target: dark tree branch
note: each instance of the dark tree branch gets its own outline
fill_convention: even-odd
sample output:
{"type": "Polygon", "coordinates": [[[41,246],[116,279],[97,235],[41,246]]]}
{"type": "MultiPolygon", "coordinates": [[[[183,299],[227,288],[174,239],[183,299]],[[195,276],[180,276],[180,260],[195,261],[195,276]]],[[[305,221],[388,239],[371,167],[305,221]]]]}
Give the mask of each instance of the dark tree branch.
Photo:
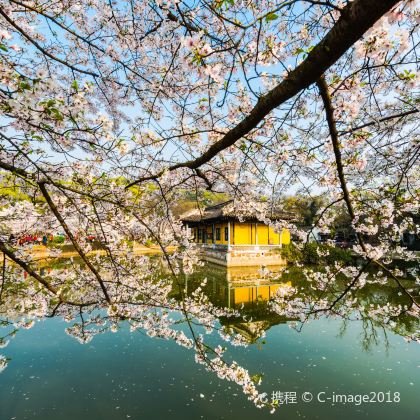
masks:
{"type": "Polygon", "coordinates": [[[396,114],[391,115],[381,118],[377,120],[371,121],[346,131],[340,131],[339,134],[342,135],[348,134],[357,131],[366,127],[370,126],[393,119],[398,118],[402,118],[408,115],[410,115],[419,112],[419,110],[417,109],[413,109],[408,111],[396,114]]]}
{"type": "MultiPolygon", "coordinates": [[[[355,215],[350,195],[345,177],[338,134],[334,117],[334,110],[332,105],[331,98],[326,81],[324,76],[321,76],[317,82],[317,86],[319,90],[323,103],[325,111],[327,123],[328,123],[329,131],[334,153],[336,166],[341,189],[343,193],[343,197],[349,214],[352,221],[355,219],[355,215]]],[[[358,231],[356,234],[359,242],[364,252],[366,252],[366,248],[361,234],[358,231]]]]}
{"type": "Polygon", "coordinates": [[[111,301],[103,281],[100,275],[97,270],[92,264],[89,260],[84,252],[74,237],[74,236],[60,213],[51,198],[46,188],[44,183],[40,182],[38,184],[41,192],[51,210],[63,228],[73,245],[76,251],[80,256],[90,270],[94,275],[98,282],[101,288],[107,302],[110,303],[111,301]]]}
{"type": "MultiPolygon", "coordinates": [[[[167,169],[171,171],[180,168],[196,169],[210,161],[219,153],[229,147],[252,130],[274,109],[317,81],[325,71],[335,63],[373,24],[399,2],[395,0],[355,0],[342,9],[340,18],[326,35],[311,51],[305,60],[292,71],[288,75],[280,84],[266,94],[260,97],[257,103],[248,116],[228,132],[218,141],[212,145],[200,156],[192,160],[172,165],[167,169]]],[[[128,184],[127,188],[144,181],[161,177],[165,169],[156,174],[138,179],[128,184]]]]}
{"type": "MultiPolygon", "coordinates": [[[[323,101],[324,106],[334,152],[336,165],[341,188],[343,192],[343,197],[352,221],[355,219],[355,215],[350,195],[347,187],[342,160],[339,140],[334,117],[334,110],[331,101],[331,97],[324,76],[323,76],[316,82],[323,101]]],[[[355,279],[343,293],[340,299],[346,294],[355,283],[360,276],[363,270],[372,262],[374,263],[386,271],[403,291],[411,300],[413,304],[419,307],[419,305],[414,298],[406,289],[395,275],[387,268],[383,264],[376,260],[368,257],[366,266],[363,269],[355,279]]],[[[358,232],[356,232],[357,239],[363,251],[366,253],[367,249],[362,235],[358,232]]]]}
{"type": "Polygon", "coordinates": [[[14,253],[9,249],[3,241],[0,241],[0,250],[6,255],[13,261],[21,267],[31,276],[35,279],[54,295],[58,296],[57,290],[52,286],[42,277],[37,273],[27,264],[23,261],[16,257],[14,253]]]}
{"type": "Polygon", "coordinates": [[[12,260],[16,264],[20,267],[33,278],[47,289],[51,293],[56,296],[59,300],[59,304],[64,303],[73,306],[83,307],[92,306],[98,303],[93,301],[82,303],[76,302],[64,299],[58,292],[54,286],[50,285],[48,281],[40,275],[24,261],[17,257],[13,251],[7,247],[5,243],[0,240],[0,250],[12,260]]]}

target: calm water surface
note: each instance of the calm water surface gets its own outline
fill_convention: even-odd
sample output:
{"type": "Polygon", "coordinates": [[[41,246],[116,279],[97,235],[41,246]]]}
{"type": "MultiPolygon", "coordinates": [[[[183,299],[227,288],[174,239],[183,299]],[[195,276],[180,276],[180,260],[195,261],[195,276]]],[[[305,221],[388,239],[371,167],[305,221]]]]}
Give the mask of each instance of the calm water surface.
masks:
{"type": "MultiPolygon", "coordinates": [[[[376,331],[376,337],[359,321],[349,322],[344,329],[341,319],[322,319],[310,322],[299,332],[289,326],[290,322],[264,314],[259,305],[255,319],[267,327],[266,337],[260,340],[252,336],[252,325],[236,327],[252,341],[248,348],[234,348],[231,354],[241,364],[253,373],[263,373],[262,389],[271,397],[273,392],[296,392],[296,403],[282,404],[273,416],[266,410],[258,410],[248,401],[237,386],[218,379],[195,363],[193,353],[171,342],[146,336],[139,332],[130,333],[126,327],[117,332],[98,335],[88,344],[82,345],[63,331],[70,325],[59,319],[40,320],[31,330],[20,332],[1,353],[11,358],[9,365],[0,376],[0,419],[72,420],[77,419],[107,420],[112,419],[266,419],[271,418],[294,419],[393,419],[416,420],[420,418],[420,346],[415,343],[406,343],[403,338],[389,331],[376,331]],[[326,398],[338,394],[365,394],[388,391],[400,393],[400,402],[365,403],[361,405],[322,403],[315,401],[319,392],[326,398]],[[302,402],[304,392],[311,392],[315,398],[310,402],[302,402]]],[[[258,281],[260,292],[246,279],[239,279],[215,269],[206,272],[210,280],[208,287],[213,300],[232,306],[244,304],[244,310],[255,310],[255,296],[263,295],[268,291],[258,281]]]]}

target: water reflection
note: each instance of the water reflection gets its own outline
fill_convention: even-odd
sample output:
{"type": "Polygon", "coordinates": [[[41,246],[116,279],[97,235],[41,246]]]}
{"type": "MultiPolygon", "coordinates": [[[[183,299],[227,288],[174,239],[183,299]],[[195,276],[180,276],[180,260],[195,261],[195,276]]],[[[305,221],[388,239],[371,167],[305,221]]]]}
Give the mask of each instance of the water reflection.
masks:
{"type": "Polygon", "coordinates": [[[255,267],[233,267],[228,268],[209,264],[191,275],[184,276],[184,290],[186,294],[195,290],[204,277],[208,279],[204,290],[206,294],[215,305],[234,309],[240,311],[241,317],[234,318],[221,317],[220,323],[232,332],[239,333],[249,344],[254,343],[271,327],[278,324],[285,323],[291,319],[277,314],[270,310],[268,303],[276,294],[277,290],[285,284],[291,285],[290,281],[282,282],[280,278],[286,266],[272,267],[268,270],[255,267]]]}
{"type": "MultiPolygon", "coordinates": [[[[211,302],[220,307],[232,308],[240,311],[241,318],[220,318],[221,324],[238,332],[250,343],[254,343],[265,335],[265,331],[277,324],[289,322],[290,326],[300,331],[307,322],[321,317],[334,317],[342,320],[341,334],[344,335],[349,323],[353,321],[361,322],[363,327],[360,340],[363,350],[369,350],[373,346],[381,343],[379,336],[383,337],[382,344],[387,345],[386,330],[411,340],[418,340],[420,322],[415,313],[411,313],[412,306],[409,300],[392,280],[385,278],[378,282],[373,281],[351,293],[351,306],[345,298],[341,303],[336,300],[344,286],[343,279],[337,278],[331,290],[325,291],[316,290],[304,274],[304,268],[283,266],[266,268],[252,267],[236,267],[228,268],[207,264],[192,275],[184,275],[184,290],[186,294],[191,293],[201,284],[204,277],[208,281],[203,289],[211,302]],[[281,299],[283,307],[279,305],[278,295],[283,296],[283,292],[290,290],[296,292],[288,299],[281,299]],[[328,309],[334,303],[334,308],[328,309]],[[292,306],[297,302],[297,307],[292,306]],[[321,300],[323,305],[319,306],[321,300]]],[[[417,298],[420,288],[411,280],[401,280],[417,298]]],[[[375,273],[370,273],[369,278],[375,280],[375,273]]],[[[317,266],[308,269],[319,271],[317,266]]]]}
{"type": "Polygon", "coordinates": [[[267,272],[257,267],[234,267],[228,268],[207,264],[202,270],[198,270],[192,275],[185,275],[185,294],[197,287],[197,282],[201,282],[202,278],[206,277],[209,285],[205,289],[206,294],[210,297],[213,302],[229,308],[235,308],[247,306],[253,307],[260,302],[267,302],[274,296],[277,290],[283,283],[279,281],[281,274],[285,267],[272,267],[267,272]]]}
{"type": "MultiPolygon", "coordinates": [[[[419,319],[410,297],[418,298],[418,287],[413,280],[401,280],[411,295],[403,294],[398,283],[376,272],[366,272],[363,278],[355,271],[344,269],[331,280],[329,270],[324,268],[288,266],[264,268],[225,268],[209,264],[195,269],[193,273],[171,276],[165,263],[159,258],[142,259],[141,270],[130,272],[130,283],[124,276],[114,279],[107,273],[107,259],[101,259],[102,275],[113,301],[111,305],[100,298],[98,289],[86,287],[88,271],[83,263],[76,259],[40,263],[34,272],[49,280],[49,284],[62,289],[61,295],[67,299],[59,301],[45,293],[33,279],[15,266],[9,266],[3,287],[0,311],[4,333],[0,345],[4,348],[20,329],[32,328],[36,319],[59,317],[68,322],[66,332],[81,343],[89,343],[95,336],[109,332],[115,332],[128,326],[131,330],[144,332],[151,337],[162,338],[194,351],[195,361],[222,379],[235,382],[242,387],[244,393],[258,406],[266,406],[267,396],[257,390],[262,375],[256,373],[254,364],[242,368],[228,352],[238,346],[261,345],[268,341],[267,333],[285,324],[299,331],[311,327],[311,322],[331,318],[341,322],[340,334],[344,339],[352,323],[356,322],[361,328],[359,339],[362,348],[366,351],[383,342],[387,347],[389,335],[399,335],[408,340],[418,340],[419,319]]],[[[0,370],[5,369],[9,360],[3,356],[0,360],[0,370]]]]}

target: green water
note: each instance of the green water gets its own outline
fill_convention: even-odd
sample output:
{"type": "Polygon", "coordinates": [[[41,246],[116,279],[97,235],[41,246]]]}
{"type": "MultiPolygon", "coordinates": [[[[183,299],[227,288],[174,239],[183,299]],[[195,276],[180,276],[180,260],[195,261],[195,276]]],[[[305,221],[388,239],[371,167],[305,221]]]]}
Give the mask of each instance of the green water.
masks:
{"type": "MultiPolygon", "coordinates": [[[[282,404],[272,416],[266,409],[259,410],[248,401],[237,385],[220,380],[195,363],[193,353],[171,342],[146,336],[139,332],[131,333],[124,326],[116,333],[108,333],[96,336],[89,344],[82,345],[63,331],[69,325],[59,319],[40,320],[32,329],[20,332],[1,353],[12,359],[9,365],[0,375],[0,419],[74,420],[143,419],[266,419],[271,418],[294,419],[394,419],[415,420],[420,418],[420,346],[416,343],[408,343],[391,331],[375,330],[376,337],[361,321],[350,321],[343,330],[343,319],[324,318],[307,323],[299,333],[285,320],[271,317],[255,303],[248,302],[242,310],[254,311],[260,321],[265,319],[267,326],[266,337],[254,340],[247,348],[237,347],[229,351],[233,358],[252,372],[263,374],[262,390],[271,398],[273,392],[296,392],[296,403],[282,404]],[[391,401],[397,391],[400,397],[400,402],[374,402],[358,405],[316,401],[319,392],[324,400],[334,394],[351,394],[356,395],[390,391],[391,401]],[[310,402],[302,402],[302,395],[309,391],[315,398],[310,402]]],[[[221,270],[212,269],[206,271],[210,280],[207,289],[213,300],[221,303],[234,305],[239,296],[231,290],[238,286],[238,279],[221,280],[221,270]]]]}

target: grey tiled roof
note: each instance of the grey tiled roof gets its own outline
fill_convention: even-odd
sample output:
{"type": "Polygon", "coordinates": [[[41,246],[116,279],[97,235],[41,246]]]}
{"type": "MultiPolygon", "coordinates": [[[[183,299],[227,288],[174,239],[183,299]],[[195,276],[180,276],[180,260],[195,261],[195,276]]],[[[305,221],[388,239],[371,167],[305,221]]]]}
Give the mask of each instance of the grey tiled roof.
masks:
{"type": "MultiPolygon", "coordinates": [[[[203,209],[194,209],[184,213],[180,217],[182,221],[187,223],[211,221],[220,220],[237,220],[239,219],[234,207],[233,199],[225,202],[217,204],[218,205],[209,206],[203,209]]],[[[284,212],[273,212],[269,217],[272,220],[286,220],[293,221],[297,218],[292,213],[284,212]]],[[[242,217],[245,220],[257,220],[257,213],[255,210],[254,214],[249,214],[242,217]]]]}

